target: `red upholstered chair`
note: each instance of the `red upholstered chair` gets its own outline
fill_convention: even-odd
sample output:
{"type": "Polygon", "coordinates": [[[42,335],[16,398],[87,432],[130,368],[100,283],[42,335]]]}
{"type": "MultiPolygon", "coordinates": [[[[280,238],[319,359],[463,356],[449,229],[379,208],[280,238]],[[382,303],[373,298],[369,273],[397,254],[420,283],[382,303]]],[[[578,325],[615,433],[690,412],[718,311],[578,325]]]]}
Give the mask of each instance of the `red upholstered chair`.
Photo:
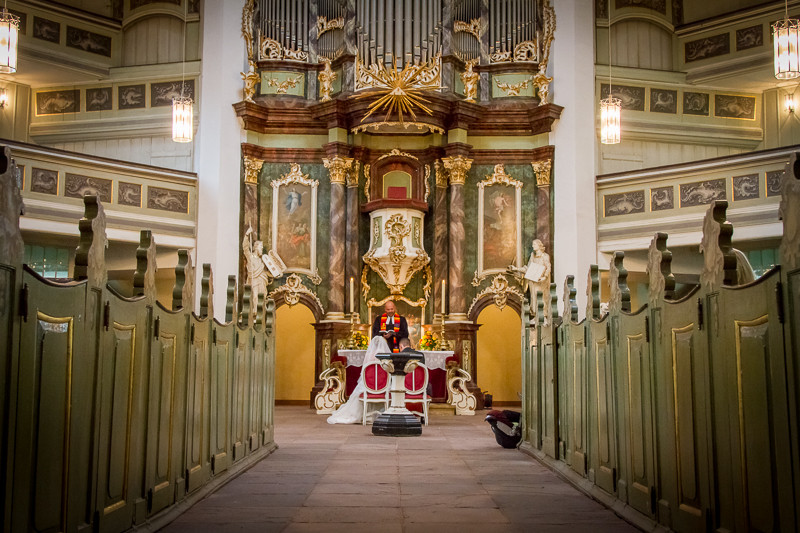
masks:
{"type": "Polygon", "coordinates": [[[427,367],[420,362],[413,371],[405,376],[405,400],[406,404],[421,404],[422,408],[425,426],[427,426],[429,422],[428,406],[432,400],[427,395],[427,387],[429,379],[429,372],[427,367]]]}
{"type": "Polygon", "coordinates": [[[390,399],[390,383],[389,374],[383,369],[378,361],[374,361],[363,366],[361,378],[365,389],[361,394],[359,398],[363,405],[362,425],[366,425],[366,417],[368,405],[371,403],[383,404],[385,410],[389,407],[390,399]]]}

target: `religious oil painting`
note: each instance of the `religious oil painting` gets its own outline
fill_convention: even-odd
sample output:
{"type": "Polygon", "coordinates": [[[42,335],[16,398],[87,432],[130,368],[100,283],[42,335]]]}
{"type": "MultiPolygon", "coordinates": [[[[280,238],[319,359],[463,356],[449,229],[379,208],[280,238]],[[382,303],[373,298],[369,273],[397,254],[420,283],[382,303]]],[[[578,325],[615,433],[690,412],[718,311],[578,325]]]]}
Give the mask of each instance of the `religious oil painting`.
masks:
{"type": "Polygon", "coordinates": [[[118,185],[117,204],[122,205],[136,207],[141,207],[142,195],[142,186],[138,184],[123,182],[119,182],[118,185]]]}
{"type": "Polygon", "coordinates": [[[151,107],[167,106],[171,106],[174,98],[182,97],[187,97],[194,98],[194,80],[185,80],[183,83],[183,91],[181,88],[181,81],[164,82],[151,84],[151,107]]]}
{"type": "Polygon", "coordinates": [[[628,192],[604,195],[604,215],[605,217],[639,213],[643,213],[645,209],[645,195],[644,190],[638,190],[628,192]]]}
{"type": "Polygon", "coordinates": [[[732,178],[733,201],[753,199],[759,198],[759,174],[748,174],[750,175],[736,176],[732,178]]]}
{"type": "Polygon", "coordinates": [[[285,264],[288,272],[297,272],[316,276],[316,211],[318,180],[309,179],[298,164],[291,164],[289,172],[270,183],[273,191],[272,226],[272,249],[285,264]]]}
{"type": "Polygon", "coordinates": [[[522,262],[521,237],[521,191],[522,183],[507,174],[502,163],[495,166],[494,173],[478,183],[479,191],[478,215],[479,219],[478,266],[478,276],[505,271],[509,265],[521,266],[522,262]]]}
{"type": "Polygon", "coordinates": [[[752,120],[755,119],[756,98],[747,96],[715,94],[715,117],[725,118],[746,119],[752,120]]]}
{"type": "Polygon", "coordinates": [[[147,191],[147,207],[151,209],[155,209],[177,213],[189,213],[189,195],[188,191],[170,189],[160,187],[148,186],[147,191]]]}
{"type": "Polygon", "coordinates": [[[775,171],[770,171],[766,172],[765,189],[767,197],[781,196],[781,181],[784,171],[782,170],[777,170],[775,171]]]}
{"type": "Polygon", "coordinates": [[[145,108],[146,104],[146,99],[145,97],[146,91],[144,83],[138,85],[122,86],[118,87],[118,107],[120,110],[125,109],[134,109],[145,108]]]}
{"type": "Polygon", "coordinates": [[[108,179],[92,177],[69,173],[66,173],[64,195],[67,197],[78,198],[82,198],[87,195],[96,195],[103,203],[111,203],[112,199],[112,181],[108,179]]]}
{"type": "Polygon", "coordinates": [[[758,47],[763,45],[763,26],[760,24],[736,30],[736,50],[738,51],[758,47]]]}
{"type": "Polygon", "coordinates": [[[644,8],[656,11],[663,14],[666,14],[666,0],[615,0],[615,7],[616,9],[632,7],[635,8],[644,8]]]}
{"type": "Polygon", "coordinates": [[[650,111],[655,112],[677,114],[677,101],[678,99],[676,90],[673,90],[650,88],[650,111]]]}
{"type": "Polygon", "coordinates": [[[37,168],[32,168],[31,177],[30,191],[44,194],[57,195],[58,191],[58,172],[54,170],[37,168]]]}
{"type": "Polygon", "coordinates": [[[80,109],[80,90],[67,90],[40,92],[36,94],[36,116],[61,114],[66,113],[77,113],[80,109]]]}
{"type": "Polygon", "coordinates": [[[691,41],[685,43],[685,63],[706,59],[723,55],[730,53],[730,37],[728,33],[726,33],[691,41]]]}
{"type": "Polygon", "coordinates": [[[69,47],[104,56],[111,57],[111,47],[112,39],[110,37],[71,26],[67,26],[66,39],[66,45],[69,47]]]}
{"type": "Polygon", "coordinates": [[[112,109],[112,87],[102,87],[100,88],[92,88],[86,89],[86,111],[107,111],[112,109]]]}
{"type": "Polygon", "coordinates": [[[670,186],[668,187],[662,187],[652,188],[650,191],[650,211],[656,211],[670,209],[674,209],[674,188],[670,186]]]}
{"type": "Polygon", "coordinates": [[[60,42],[60,23],[47,19],[35,16],[33,17],[33,36],[34,38],[57,44],[60,42]]]}
{"type": "Polygon", "coordinates": [[[681,207],[691,207],[709,204],[716,200],[724,200],[727,198],[726,193],[725,179],[714,179],[705,181],[681,184],[680,187],[680,203],[681,207]]]}
{"type": "Polygon", "coordinates": [[[683,92],[683,113],[689,115],[708,116],[710,112],[709,93],[683,92]]]}
{"type": "MultiPolygon", "coordinates": [[[[621,100],[621,105],[622,109],[626,110],[645,111],[645,87],[639,87],[612,84],[612,95],[621,100]]],[[[609,93],[609,84],[601,84],[601,99],[607,98],[609,93]]]]}

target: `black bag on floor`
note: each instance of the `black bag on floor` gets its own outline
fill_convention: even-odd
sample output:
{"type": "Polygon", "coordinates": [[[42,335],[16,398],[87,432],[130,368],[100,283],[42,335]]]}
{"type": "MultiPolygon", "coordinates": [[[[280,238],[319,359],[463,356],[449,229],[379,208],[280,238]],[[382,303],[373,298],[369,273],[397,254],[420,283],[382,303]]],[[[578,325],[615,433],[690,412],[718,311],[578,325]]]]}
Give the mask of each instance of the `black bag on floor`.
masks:
{"type": "Polygon", "coordinates": [[[515,448],[519,445],[521,438],[521,428],[519,423],[521,418],[521,414],[517,412],[508,410],[493,410],[488,413],[485,419],[489,424],[495,436],[497,443],[504,448],[515,448]]]}

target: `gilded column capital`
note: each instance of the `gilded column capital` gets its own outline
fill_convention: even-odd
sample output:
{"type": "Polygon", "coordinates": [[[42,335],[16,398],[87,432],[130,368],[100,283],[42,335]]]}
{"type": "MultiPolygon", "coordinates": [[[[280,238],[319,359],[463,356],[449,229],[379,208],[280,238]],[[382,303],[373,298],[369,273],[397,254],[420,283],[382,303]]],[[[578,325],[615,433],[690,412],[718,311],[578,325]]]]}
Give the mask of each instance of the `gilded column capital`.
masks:
{"type": "Polygon", "coordinates": [[[550,185],[551,177],[552,159],[546,159],[548,160],[535,161],[531,163],[536,176],[537,186],[541,187],[550,185]]]}
{"type": "Polygon", "coordinates": [[[350,171],[346,173],[346,186],[349,188],[353,188],[358,187],[359,183],[359,174],[361,165],[361,161],[355,160],[350,171]]]}
{"type": "Polygon", "coordinates": [[[245,183],[254,184],[258,184],[258,177],[264,161],[250,156],[245,155],[243,158],[244,162],[245,177],[245,183]]]}
{"type": "Polygon", "coordinates": [[[354,160],[351,158],[336,156],[330,159],[323,159],[323,161],[325,168],[329,169],[330,179],[331,183],[334,184],[344,185],[345,184],[348,172],[352,165],[354,160]]]}
{"type": "Polygon", "coordinates": [[[471,167],[473,160],[460,155],[450,157],[442,158],[442,162],[449,175],[450,185],[464,185],[467,173],[471,167]]]}

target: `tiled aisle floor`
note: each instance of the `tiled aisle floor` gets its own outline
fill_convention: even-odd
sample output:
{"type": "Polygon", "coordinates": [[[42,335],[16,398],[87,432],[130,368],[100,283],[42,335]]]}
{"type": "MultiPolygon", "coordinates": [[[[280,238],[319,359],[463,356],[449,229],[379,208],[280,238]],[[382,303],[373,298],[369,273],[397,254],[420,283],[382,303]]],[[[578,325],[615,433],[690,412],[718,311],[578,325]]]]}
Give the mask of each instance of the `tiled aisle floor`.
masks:
{"type": "Polygon", "coordinates": [[[279,449],[210,496],[202,500],[164,530],[169,533],[210,531],[217,532],[409,532],[457,533],[482,532],[613,532],[638,531],[613,513],[581,493],[532,458],[516,450],[505,450],[498,445],[480,413],[473,417],[456,417],[445,411],[432,413],[431,423],[420,437],[379,437],[371,435],[371,426],[326,424],[324,417],[305,407],[276,407],[276,439],[279,449]]]}

